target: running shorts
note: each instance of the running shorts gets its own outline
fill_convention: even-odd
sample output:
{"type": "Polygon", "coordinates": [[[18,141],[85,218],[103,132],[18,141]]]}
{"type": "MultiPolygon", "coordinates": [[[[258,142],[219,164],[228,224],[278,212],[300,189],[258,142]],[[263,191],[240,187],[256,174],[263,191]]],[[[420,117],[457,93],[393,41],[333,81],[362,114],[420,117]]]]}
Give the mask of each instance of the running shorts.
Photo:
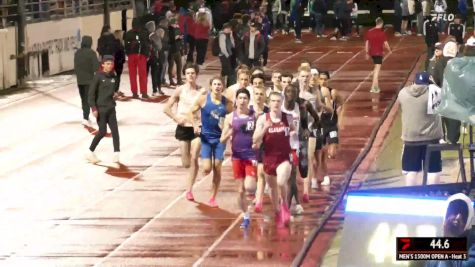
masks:
{"type": "Polygon", "coordinates": [[[374,64],[378,64],[381,65],[383,60],[383,57],[381,56],[372,56],[372,59],[374,64]]]}
{"type": "Polygon", "coordinates": [[[323,145],[336,144],[340,143],[339,142],[339,134],[338,127],[336,126],[329,126],[327,127],[323,127],[322,130],[322,139],[323,145]]]}
{"type": "Polygon", "coordinates": [[[203,140],[202,139],[201,148],[201,153],[200,155],[202,159],[207,159],[224,160],[224,154],[226,147],[226,145],[220,142],[219,141],[215,143],[203,142],[203,140]]]}
{"type": "Polygon", "coordinates": [[[264,172],[268,175],[276,176],[277,175],[276,170],[278,166],[282,163],[286,161],[290,161],[290,155],[286,155],[286,154],[267,156],[264,154],[263,158],[263,162],[264,172]]]}
{"type": "MultiPolygon", "coordinates": [[[[422,171],[423,164],[425,164],[425,156],[428,144],[419,145],[415,144],[409,144],[405,143],[403,148],[402,163],[402,170],[406,172],[418,172],[422,171]]],[[[429,160],[429,164],[428,173],[434,173],[441,172],[442,168],[441,151],[435,151],[430,154],[429,160]]],[[[438,143],[438,141],[433,141],[434,145],[438,143]]]]}
{"type": "Polygon", "coordinates": [[[194,139],[199,136],[195,134],[194,129],[193,127],[190,127],[178,125],[177,126],[175,133],[175,138],[180,141],[190,141],[194,139]]]}
{"type": "Polygon", "coordinates": [[[243,179],[248,176],[256,178],[257,174],[257,161],[253,160],[252,160],[233,159],[232,161],[234,178],[237,179],[243,179]]]}

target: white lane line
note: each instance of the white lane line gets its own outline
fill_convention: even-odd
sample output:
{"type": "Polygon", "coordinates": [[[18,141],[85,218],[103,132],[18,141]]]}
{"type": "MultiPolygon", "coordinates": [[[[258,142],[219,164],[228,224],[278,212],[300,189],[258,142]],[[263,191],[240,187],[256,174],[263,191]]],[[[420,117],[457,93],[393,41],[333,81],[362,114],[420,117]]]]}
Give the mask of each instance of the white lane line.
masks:
{"type": "Polygon", "coordinates": [[[361,50],[354,55],[344,63],[336,70],[334,72],[333,71],[331,76],[333,76],[346,66],[347,64],[355,58],[362,52],[365,50],[363,49],[361,50]]]}
{"type": "Polygon", "coordinates": [[[209,255],[221,242],[230,231],[235,227],[236,227],[240,220],[242,216],[242,213],[241,215],[237,217],[231,225],[223,232],[221,236],[216,239],[215,241],[203,254],[192,266],[195,267],[199,266],[205,259],[205,258],[209,256],[209,255]]]}
{"type": "MultiPolygon", "coordinates": [[[[98,262],[93,265],[94,266],[99,266],[103,263],[110,257],[123,247],[131,240],[150,224],[152,223],[161,217],[177,203],[180,199],[185,197],[186,193],[186,191],[185,191],[177,197],[162,210],[151,219],[147,222],[141,227],[124,240],[120,245],[116,247],[105,256],[98,262]]],[[[199,185],[209,178],[212,174],[212,171],[211,173],[202,178],[202,179],[194,184],[194,188],[195,187],[199,185]]],[[[230,156],[223,161],[223,166],[231,160],[230,156]]]]}

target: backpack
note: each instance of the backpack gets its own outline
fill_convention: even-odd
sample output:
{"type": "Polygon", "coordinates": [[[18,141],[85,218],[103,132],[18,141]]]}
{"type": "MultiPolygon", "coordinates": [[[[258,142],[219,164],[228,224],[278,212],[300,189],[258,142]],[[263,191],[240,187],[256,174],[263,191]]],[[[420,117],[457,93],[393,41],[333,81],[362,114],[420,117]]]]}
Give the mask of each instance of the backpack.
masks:
{"type": "Polygon", "coordinates": [[[219,44],[219,33],[212,41],[212,55],[215,56],[219,56],[219,55],[221,52],[219,44]]]}

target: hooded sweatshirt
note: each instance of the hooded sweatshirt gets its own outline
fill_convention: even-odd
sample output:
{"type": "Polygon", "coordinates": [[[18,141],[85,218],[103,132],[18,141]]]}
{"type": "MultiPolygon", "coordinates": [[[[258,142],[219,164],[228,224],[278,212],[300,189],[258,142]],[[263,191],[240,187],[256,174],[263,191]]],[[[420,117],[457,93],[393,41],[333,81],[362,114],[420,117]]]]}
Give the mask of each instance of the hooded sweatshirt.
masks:
{"type": "Polygon", "coordinates": [[[93,78],[95,72],[99,70],[99,64],[96,52],[92,48],[92,37],[86,35],[82,37],[81,48],[76,51],[74,58],[74,68],[77,78],[77,85],[89,85],[93,78]]]}
{"type": "Polygon", "coordinates": [[[443,135],[441,119],[438,114],[428,114],[428,85],[421,85],[413,84],[402,89],[399,93],[398,98],[402,112],[402,138],[405,143],[414,143],[427,144],[432,141],[441,139],[443,135]]]}

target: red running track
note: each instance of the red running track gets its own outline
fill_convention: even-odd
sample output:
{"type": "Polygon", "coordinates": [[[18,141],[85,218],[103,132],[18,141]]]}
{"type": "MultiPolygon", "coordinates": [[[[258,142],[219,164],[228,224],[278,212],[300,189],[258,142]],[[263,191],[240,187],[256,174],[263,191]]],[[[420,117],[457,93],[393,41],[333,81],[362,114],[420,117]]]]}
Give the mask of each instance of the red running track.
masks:
{"type": "MultiPolygon", "coordinates": [[[[0,166],[0,214],[1,224],[0,265],[13,266],[221,266],[289,266],[305,240],[339,190],[339,185],[349,167],[368,141],[369,135],[424,48],[423,40],[417,37],[389,38],[395,53],[387,55],[382,69],[380,86],[382,91],[377,99],[369,94],[372,64],[364,59],[362,38],[344,42],[324,40],[303,34],[304,44],[298,45],[288,36],[277,36],[272,42],[268,67],[295,72],[301,59],[309,59],[320,69],[333,71],[331,86],[339,90],[347,99],[345,127],[341,134],[341,144],[338,158],[330,162],[330,172],[333,182],[330,190],[312,191],[310,203],[304,205],[305,213],[301,216],[296,216],[289,229],[277,229],[273,222],[273,215],[269,205],[265,205],[264,214],[252,214],[252,226],[247,232],[239,229],[240,218],[236,200],[235,182],[232,178],[229,158],[225,162],[221,189],[217,199],[220,208],[214,209],[206,205],[210,193],[211,179],[200,174],[195,189],[195,204],[184,199],[187,170],[180,167],[178,144],[174,138],[174,123],[163,115],[163,98],[145,102],[134,100],[119,103],[117,108],[121,138],[121,166],[110,163],[112,147],[110,138],[105,138],[99,147],[98,154],[105,162],[96,166],[85,163],[82,157],[92,138],[92,134],[80,126],[80,103],[74,80],[57,81],[47,89],[33,89],[34,95],[15,102],[1,101],[0,166]]],[[[199,79],[202,84],[219,69],[219,62],[212,58],[199,79]]],[[[328,246],[328,242],[322,242],[320,253],[314,254],[312,261],[318,265],[328,246]]],[[[126,75],[122,90],[128,92],[126,75]]]]}

